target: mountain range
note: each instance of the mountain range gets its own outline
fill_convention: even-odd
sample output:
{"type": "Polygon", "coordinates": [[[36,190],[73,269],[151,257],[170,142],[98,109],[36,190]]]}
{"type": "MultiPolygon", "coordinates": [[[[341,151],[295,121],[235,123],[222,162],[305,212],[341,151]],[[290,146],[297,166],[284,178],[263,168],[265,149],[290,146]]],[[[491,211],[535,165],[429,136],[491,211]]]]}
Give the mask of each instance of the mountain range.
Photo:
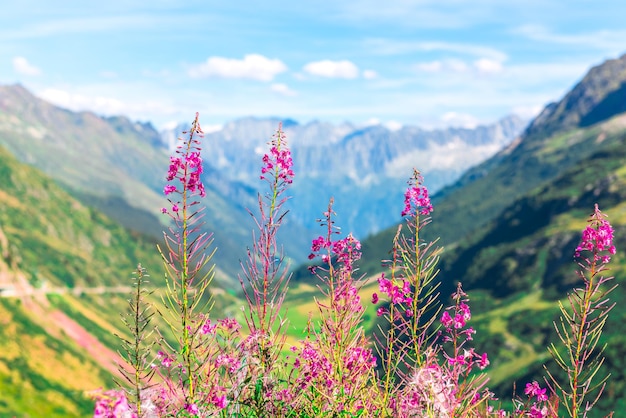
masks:
{"type": "MultiPolygon", "coordinates": [[[[294,198],[286,205],[291,213],[282,232],[285,252],[294,265],[305,260],[316,223],[332,195],[335,199],[335,209],[346,230],[363,237],[398,221],[398,211],[393,206],[401,195],[405,181],[411,174],[413,165],[419,166],[434,190],[456,179],[464,169],[483,160],[512,141],[526,124],[520,118],[510,116],[492,125],[469,129],[452,129],[428,131],[409,126],[393,131],[382,126],[358,127],[348,123],[339,125],[317,122],[301,125],[290,119],[282,122],[293,152],[296,177],[292,190],[294,198]]],[[[42,170],[83,203],[96,208],[128,228],[159,239],[168,219],[158,212],[166,202],[162,194],[169,154],[176,139],[183,131],[183,124],[173,131],[157,132],[150,123],[131,122],[127,117],[101,117],[89,112],[73,112],[59,108],[36,97],[20,85],[0,86],[0,144],[11,150],[18,160],[42,170]]],[[[206,228],[213,232],[218,252],[218,279],[228,287],[237,282],[240,261],[254,224],[247,210],[257,207],[257,190],[264,185],[259,179],[260,160],[281,120],[246,118],[226,124],[221,130],[207,133],[204,142],[206,197],[206,228]]]]}
{"type": "MultiPolygon", "coordinates": [[[[526,125],[526,121],[512,114],[493,124],[472,129],[450,128],[439,130],[424,130],[412,125],[393,130],[382,125],[360,127],[347,123],[337,125],[316,121],[302,125],[292,120],[245,118],[228,123],[218,130],[207,133],[205,155],[207,163],[228,180],[240,182],[253,189],[258,188],[259,160],[265,151],[269,140],[281,122],[292,152],[296,175],[291,192],[294,198],[289,205],[290,217],[309,231],[315,228],[315,220],[320,217],[330,197],[334,198],[336,211],[344,229],[360,237],[375,233],[399,220],[400,206],[397,202],[414,167],[419,167],[432,190],[437,190],[455,180],[468,168],[483,161],[512,142],[526,125]]],[[[171,147],[175,131],[185,130],[184,124],[173,131],[162,131],[163,141],[171,147]]],[[[226,194],[233,200],[238,200],[240,190],[234,189],[234,195],[226,194]]]]}

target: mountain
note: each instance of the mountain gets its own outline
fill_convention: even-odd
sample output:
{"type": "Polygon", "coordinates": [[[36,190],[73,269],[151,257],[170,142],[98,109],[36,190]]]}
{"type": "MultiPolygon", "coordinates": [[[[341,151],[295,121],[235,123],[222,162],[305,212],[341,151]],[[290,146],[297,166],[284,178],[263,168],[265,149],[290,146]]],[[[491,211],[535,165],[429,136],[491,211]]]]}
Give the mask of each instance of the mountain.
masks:
{"type": "MultiPolygon", "coordinates": [[[[7,148],[21,161],[38,168],[53,178],[83,204],[97,208],[123,225],[140,233],[159,238],[169,218],[160,214],[160,210],[167,202],[162,193],[169,160],[170,151],[164,147],[159,133],[148,123],[132,122],[124,117],[101,117],[89,112],[72,112],[55,106],[36,97],[20,85],[0,86],[0,144],[7,148]]],[[[208,229],[214,233],[215,243],[218,248],[218,276],[226,283],[234,284],[239,268],[239,260],[245,255],[244,250],[253,225],[246,207],[254,208],[254,191],[221,177],[218,188],[207,187],[205,222],[208,229]],[[230,197],[242,189],[248,200],[235,200],[230,197]],[[228,190],[228,196],[224,196],[224,190],[228,190]]],[[[294,249],[287,252],[304,257],[304,250],[294,249]]],[[[212,170],[207,166],[208,178],[212,170]]]]}
{"type": "Polygon", "coordinates": [[[58,186],[56,182],[39,171],[18,161],[4,148],[0,146],[0,174],[3,180],[0,184],[0,350],[0,416],[22,416],[71,417],[88,416],[93,410],[93,403],[85,393],[103,387],[112,387],[116,368],[118,341],[112,334],[128,335],[119,329],[121,322],[119,313],[125,311],[127,295],[131,288],[131,273],[139,262],[150,269],[156,286],[162,282],[163,272],[153,238],[130,232],[98,211],[83,204],[58,186]]]}
{"type": "MultiPolygon", "coordinates": [[[[557,301],[573,288],[581,284],[575,273],[574,250],[580,241],[584,222],[596,202],[607,215],[615,230],[615,245],[622,254],[613,258],[610,273],[620,285],[611,295],[611,301],[618,302],[626,298],[623,278],[626,273],[626,259],[622,256],[626,246],[626,123],[626,112],[590,127],[588,134],[596,144],[588,144],[595,149],[591,154],[573,165],[558,176],[513,201],[485,226],[460,242],[442,257],[441,277],[462,281],[467,288],[482,295],[475,311],[480,319],[477,323],[477,342],[497,359],[493,364],[495,374],[506,375],[495,380],[493,388],[501,397],[510,394],[513,379],[519,384],[541,378],[546,346],[557,338],[551,324],[558,319],[557,301]],[[498,346],[494,341],[509,342],[498,346]],[[532,303],[521,302],[530,298],[532,303]],[[526,362],[517,361],[521,356],[526,362]],[[508,305],[506,312],[501,310],[508,305]]],[[[607,360],[602,373],[611,375],[605,394],[599,405],[602,416],[611,410],[620,411],[626,406],[615,401],[626,398],[626,374],[621,360],[626,356],[624,341],[626,308],[619,302],[611,313],[601,342],[608,345],[606,353],[607,360]]],[[[548,364],[554,371],[554,364],[548,364]]]]}
{"type": "MultiPolygon", "coordinates": [[[[293,155],[296,178],[292,187],[293,200],[289,202],[291,218],[313,232],[316,227],[314,220],[319,218],[331,196],[335,198],[335,210],[338,214],[338,221],[345,229],[363,237],[397,222],[400,205],[396,203],[402,195],[404,186],[414,167],[420,167],[433,189],[438,189],[458,178],[465,169],[486,159],[513,141],[525,126],[525,122],[516,116],[509,116],[494,124],[473,129],[455,128],[428,131],[408,125],[398,130],[392,130],[381,125],[360,127],[347,123],[337,125],[316,121],[301,125],[292,120],[283,121],[283,127],[293,155]]],[[[258,181],[258,162],[269,139],[278,127],[279,119],[244,118],[228,123],[219,130],[207,133],[207,141],[217,145],[206,147],[205,154],[207,163],[225,178],[253,187],[258,181]]],[[[171,144],[173,136],[171,131],[163,131],[163,143],[171,144]]]]}
{"type": "MultiPolygon", "coordinates": [[[[529,126],[519,138],[487,160],[469,169],[454,183],[440,190],[433,198],[437,209],[432,213],[433,223],[429,233],[429,238],[440,237],[443,245],[449,246],[479,231],[499,214],[512,202],[534,189],[556,178],[577,163],[586,159],[602,145],[604,136],[621,129],[619,116],[606,121],[604,131],[595,125],[587,126],[580,120],[574,128],[568,123],[557,129],[554,119],[573,120],[566,112],[555,118],[545,116],[557,109],[562,109],[569,106],[581,115],[593,114],[597,108],[602,108],[615,101],[615,96],[626,78],[626,73],[604,70],[626,67],[626,55],[593,68],[559,103],[549,104],[529,126]],[[594,92],[596,107],[588,107],[572,102],[573,91],[580,92],[594,92]],[[599,80],[596,75],[604,73],[611,77],[618,73],[622,79],[599,80]],[[613,89],[595,89],[596,85],[613,86],[613,89]]],[[[395,226],[376,235],[367,245],[371,248],[373,258],[386,257],[386,252],[380,244],[390,242],[396,230],[395,226]]],[[[585,104],[589,101],[586,95],[579,95],[585,104]]],[[[373,264],[367,267],[379,268],[373,264]]]]}
{"type": "Polygon", "coordinates": [[[602,64],[591,69],[579,83],[559,102],[549,104],[533,122],[528,128],[527,135],[539,134],[544,136],[559,130],[568,130],[573,128],[589,126],[608,119],[615,115],[626,112],[626,59],[622,58],[609,60],[602,64]]]}
{"type": "MultiPolygon", "coordinates": [[[[434,197],[433,223],[423,232],[431,238],[441,236],[441,243],[446,249],[441,258],[442,295],[451,294],[455,281],[462,281],[471,298],[477,335],[475,339],[480,349],[489,352],[492,359],[491,386],[502,399],[510,398],[514,380],[520,385],[543,376],[542,363],[548,359],[546,346],[557,339],[552,323],[559,315],[557,301],[575,286],[579,285],[573,255],[586,219],[597,202],[615,228],[615,243],[619,253],[613,259],[610,273],[621,286],[610,297],[615,302],[626,297],[623,280],[626,269],[626,191],[626,95],[623,87],[626,82],[626,55],[595,67],[559,102],[548,105],[518,140],[483,163],[471,169],[453,185],[445,188],[434,197]]],[[[608,343],[602,374],[612,373],[596,416],[604,416],[609,410],[622,411],[626,408],[626,374],[623,366],[626,307],[619,302],[606,325],[602,343],[608,343]]],[[[391,228],[363,242],[364,259],[375,260],[388,258],[389,244],[397,228],[391,228]]],[[[371,261],[360,268],[370,273],[380,269],[377,261],[371,261]]]]}

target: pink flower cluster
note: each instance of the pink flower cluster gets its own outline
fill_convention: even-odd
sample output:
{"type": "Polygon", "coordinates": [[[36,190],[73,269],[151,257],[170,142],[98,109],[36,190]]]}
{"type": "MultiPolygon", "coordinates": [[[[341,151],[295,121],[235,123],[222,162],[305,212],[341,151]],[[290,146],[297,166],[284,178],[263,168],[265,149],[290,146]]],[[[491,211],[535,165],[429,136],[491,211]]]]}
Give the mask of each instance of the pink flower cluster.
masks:
{"type": "Polygon", "coordinates": [[[475,352],[474,348],[470,348],[457,355],[458,356],[448,357],[448,363],[451,365],[455,365],[466,366],[469,371],[473,366],[477,365],[480,369],[480,370],[484,370],[490,363],[487,353],[484,353],[481,355],[475,352]]]}
{"type": "Polygon", "coordinates": [[[367,373],[371,369],[376,367],[377,360],[375,356],[373,356],[371,349],[362,347],[354,347],[348,349],[344,361],[344,365],[347,371],[354,374],[355,376],[363,373],[367,373]]]}
{"type": "Polygon", "coordinates": [[[358,313],[362,312],[364,308],[361,303],[361,298],[356,287],[352,285],[345,284],[337,289],[332,297],[337,305],[337,309],[347,312],[353,313],[358,313]]]}
{"type": "Polygon", "coordinates": [[[405,207],[401,214],[403,216],[411,215],[413,209],[421,215],[428,215],[434,210],[430,200],[427,188],[418,184],[410,187],[405,191],[404,203],[405,207]]]}
{"type": "MultiPolygon", "coordinates": [[[[192,192],[197,192],[201,197],[205,197],[206,194],[203,183],[201,181],[200,176],[203,172],[202,159],[199,151],[193,151],[183,157],[170,157],[170,164],[167,176],[167,181],[172,181],[176,178],[180,180],[184,189],[192,192]]],[[[176,186],[168,184],[164,188],[164,193],[166,196],[178,190],[176,186]]]]}
{"type": "Polygon", "coordinates": [[[544,402],[548,400],[548,396],[546,394],[547,389],[540,387],[537,381],[533,381],[532,383],[527,383],[525,389],[525,394],[532,398],[532,397],[536,397],[538,402],[544,402]]]}
{"type": "Polygon", "coordinates": [[[589,251],[593,253],[594,258],[594,262],[600,261],[605,264],[610,261],[610,255],[600,255],[601,252],[608,251],[609,254],[613,255],[617,252],[613,243],[614,231],[609,222],[605,219],[605,215],[600,212],[597,204],[590,224],[583,230],[581,242],[575,250],[575,256],[580,257],[582,251],[589,251]]]}
{"type": "MultiPolygon", "coordinates": [[[[315,388],[331,398],[336,392],[337,386],[341,384],[340,391],[345,394],[352,394],[359,386],[358,381],[375,369],[377,361],[370,348],[362,347],[349,347],[341,356],[343,366],[340,375],[333,377],[333,364],[313,342],[306,341],[303,346],[298,357],[294,361],[294,367],[300,369],[297,385],[301,389],[315,388]]],[[[297,348],[292,348],[292,351],[297,351],[297,348]]]]}
{"type": "MultiPolygon", "coordinates": [[[[402,282],[395,283],[385,277],[385,273],[382,273],[380,278],[378,279],[379,287],[379,291],[387,296],[390,302],[396,305],[411,304],[413,300],[411,284],[405,280],[400,281],[402,282]]],[[[379,300],[379,297],[375,292],[372,296],[372,303],[377,304],[379,300]]],[[[385,308],[379,308],[377,311],[378,316],[380,316],[387,312],[385,308]]],[[[410,317],[410,310],[405,311],[410,317]]]]}
{"type": "Polygon", "coordinates": [[[215,334],[215,333],[217,326],[216,324],[212,324],[210,319],[207,319],[205,323],[202,325],[201,329],[201,333],[205,335],[210,334],[215,334]]]}
{"type": "Polygon", "coordinates": [[[170,368],[174,360],[174,358],[168,355],[162,351],[158,351],[157,356],[157,357],[161,362],[162,365],[167,368],[170,368]]]}
{"type": "Polygon", "coordinates": [[[132,411],[125,394],[123,391],[110,390],[99,395],[95,405],[93,418],[136,418],[137,414],[132,411]]]}
{"type": "Polygon", "coordinates": [[[465,303],[461,302],[456,308],[456,312],[454,318],[449,314],[449,310],[445,310],[441,318],[441,322],[444,327],[448,329],[453,327],[457,329],[460,329],[465,327],[467,321],[471,320],[471,314],[469,306],[465,303]]]}
{"type": "MultiPolygon", "coordinates": [[[[164,186],[163,192],[165,196],[175,193],[183,194],[188,193],[202,197],[206,196],[205,188],[200,177],[203,172],[203,168],[202,159],[200,154],[199,141],[193,138],[194,134],[202,136],[202,131],[196,119],[187,139],[183,144],[179,145],[176,151],[177,156],[171,156],[168,170],[166,178],[167,182],[172,182],[176,179],[180,181],[180,186],[175,184],[168,184],[164,186]]],[[[180,201],[174,201],[170,199],[172,213],[178,214],[180,201]]],[[[162,208],[161,213],[168,213],[168,208],[162,208]]]]}
{"type": "Polygon", "coordinates": [[[440,331],[440,333],[443,337],[443,342],[455,341],[458,337],[464,337],[466,341],[472,341],[472,336],[476,331],[471,327],[464,329],[467,323],[471,318],[471,312],[469,306],[466,302],[468,302],[467,295],[462,289],[461,283],[459,283],[456,292],[452,294],[452,298],[455,302],[455,305],[445,309],[441,317],[440,321],[444,328],[444,331],[440,331]],[[454,312],[451,316],[450,312],[454,312]]]}
{"type": "Polygon", "coordinates": [[[220,409],[225,409],[228,403],[227,398],[225,393],[226,389],[222,387],[218,386],[213,392],[211,396],[211,403],[215,406],[220,409]]]}
{"type": "Polygon", "coordinates": [[[231,373],[235,373],[239,369],[241,365],[240,361],[236,358],[226,354],[219,354],[216,359],[215,364],[217,368],[225,366],[227,370],[231,373]]]}
{"type": "Polygon", "coordinates": [[[193,404],[187,404],[185,407],[185,411],[189,413],[192,416],[196,416],[199,414],[199,410],[196,404],[192,403],[193,404]]]}
{"type": "Polygon", "coordinates": [[[238,321],[234,318],[225,318],[218,320],[218,322],[220,326],[223,330],[225,330],[233,332],[237,332],[241,327],[241,326],[238,321]]]}
{"type": "MultiPolygon", "coordinates": [[[[353,263],[361,258],[361,244],[359,240],[355,238],[350,234],[346,238],[333,242],[321,236],[312,241],[311,251],[312,251],[308,258],[312,260],[324,249],[330,248],[330,252],[337,258],[337,261],[343,263],[348,269],[350,271],[353,263]]],[[[329,254],[321,254],[321,258],[324,263],[329,263],[329,254]]]]}
{"type": "Polygon", "coordinates": [[[528,404],[532,402],[528,410],[522,410],[522,405],[518,406],[516,413],[519,414],[524,413],[524,415],[533,418],[544,418],[551,416],[547,405],[548,397],[546,393],[548,389],[540,387],[537,381],[533,381],[532,383],[527,383],[525,389],[524,393],[528,396],[529,400],[523,409],[528,408],[528,404]]]}
{"type": "Polygon", "coordinates": [[[300,388],[304,389],[315,383],[318,379],[323,379],[326,387],[331,389],[334,385],[334,383],[330,377],[333,365],[327,358],[319,353],[314,345],[307,341],[305,342],[300,354],[294,361],[294,367],[300,369],[300,373],[298,379],[298,384],[300,388]]]}
{"type": "Polygon", "coordinates": [[[265,154],[262,159],[264,164],[261,170],[261,179],[265,179],[265,173],[273,173],[273,176],[276,181],[283,181],[288,184],[292,183],[294,175],[292,168],[293,166],[293,162],[290,150],[285,146],[281,124],[278,131],[274,136],[270,150],[270,154],[265,154]]]}

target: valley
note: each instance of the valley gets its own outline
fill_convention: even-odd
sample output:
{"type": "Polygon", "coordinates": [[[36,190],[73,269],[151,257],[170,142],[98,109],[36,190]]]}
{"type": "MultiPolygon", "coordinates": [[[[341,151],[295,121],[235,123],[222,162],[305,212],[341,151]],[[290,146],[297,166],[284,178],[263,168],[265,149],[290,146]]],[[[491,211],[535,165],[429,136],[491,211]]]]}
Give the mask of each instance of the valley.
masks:
{"type": "MultiPolygon", "coordinates": [[[[445,248],[439,265],[443,300],[461,280],[471,299],[477,351],[490,352],[490,387],[502,398],[510,397],[513,385],[541,379],[547,355],[546,346],[556,338],[551,323],[558,318],[558,304],[577,283],[573,253],[588,215],[596,202],[614,225],[617,250],[610,271],[619,285],[613,297],[617,302],[625,297],[624,280],[626,269],[626,117],[622,102],[626,71],[626,56],[597,65],[560,101],[549,105],[528,126],[512,116],[486,127],[428,132],[411,126],[394,131],[385,128],[283,121],[293,151],[296,176],[283,235],[279,239],[294,273],[283,313],[290,319],[288,343],[298,343],[321,294],[305,263],[312,237],[320,235],[315,223],[330,196],[337,193],[338,223],[346,233],[354,229],[363,239],[363,256],[358,271],[370,278],[361,290],[365,329],[371,332],[377,325],[376,312],[369,300],[376,289],[381,260],[387,259],[400,216],[407,167],[423,164],[427,187],[432,181],[434,211],[425,235],[445,248]],[[427,163],[436,152],[452,154],[453,164],[427,163]]],[[[155,293],[150,300],[158,304],[165,276],[156,246],[168,221],[157,212],[167,202],[162,194],[170,143],[149,124],[134,123],[125,118],[103,118],[90,113],[75,113],[49,105],[20,86],[0,86],[0,173],[5,180],[0,186],[0,415],[41,412],[51,416],[88,416],[93,405],[86,395],[91,390],[114,387],[118,341],[114,334],[126,335],[119,317],[125,310],[133,270],[139,262],[148,268],[155,293]]],[[[255,209],[261,151],[280,120],[245,118],[207,134],[204,149],[207,195],[206,229],[215,232],[216,258],[215,315],[238,316],[243,304],[238,285],[239,264],[251,239],[252,222],[246,208],[255,209]]],[[[599,412],[626,407],[626,376],[623,368],[626,307],[619,303],[612,312],[601,341],[608,346],[603,371],[612,374],[599,412]]]]}

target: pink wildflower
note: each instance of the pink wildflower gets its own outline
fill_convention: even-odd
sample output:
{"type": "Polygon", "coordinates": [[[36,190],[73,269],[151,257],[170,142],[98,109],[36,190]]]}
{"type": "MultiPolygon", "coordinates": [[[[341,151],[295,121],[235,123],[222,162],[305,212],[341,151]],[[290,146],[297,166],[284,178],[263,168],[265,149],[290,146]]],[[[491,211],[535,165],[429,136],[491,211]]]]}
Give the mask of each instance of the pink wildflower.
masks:
{"type": "Polygon", "coordinates": [[[169,184],[164,187],[164,194],[167,195],[168,195],[176,191],[177,190],[175,186],[169,184]]]}
{"type": "Polygon", "coordinates": [[[214,396],[213,401],[214,405],[221,409],[222,409],[226,408],[227,402],[226,396],[224,395],[220,395],[218,396],[214,396]]]}
{"type": "Polygon", "coordinates": [[[168,368],[171,367],[172,363],[173,363],[173,359],[165,353],[163,351],[159,351],[157,354],[157,359],[158,357],[161,361],[161,363],[164,367],[168,368]]]}
{"type": "Polygon", "coordinates": [[[401,215],[404,216],[411,214],[413,206],[417,212],[421,215],[428,215],[434,210],[430,200],[427,189],[419,184],[411,186],[406,190],[404,202],[405,206],[401,215]]]}
{"type": "Polygon", "coordinates": [[[371,300],[372,304],[377,304],[379,300],[377,293],[373,293],[372,296],[371,300]]]}
{"type": "Polygon", "coordinates": [[[524,393],[530,397],[536,397],[539,402],[543,402],[548,400],[548,396],[546,394],[546,388],[541,388],[536,380],[531,383],[527,383],[524,393]]]}
{"type": "Polygon", "coordinates": [[[481,370],[484,370],[490,363],[488,358],[487,353],[483,353],[480,358],[478,363],[481,370]]]}
{"type": "Polygon", "coordinates": [[[235,318],[223,318],[225,319],[221,319],[218,321],[223,328],[227,330],[235,331],[239,329],[241,326],[237,321],[235,318]]]}
{"type": "Polygon", "coordinates": [[[185,409],[189,414],[193,416],[197,416],[199,414],[199,410],[196,404],[187,404],[185,407],[185,409]]]}
{"type": "Polygon", "coordinates": [[[124,392],[122,391],[108,390],[110,391],[105,392],[98,396],[95,407],[93,417],[98,418],[124,417],[131,418],[136,418],[137,414],[132,411],[124,392]]]}
{"type": "Polygon", "coordinates": [[[204,334],[214,334],[217,326],[216,324],[212,324],[210,319],[207,319],[206,323],[202,326],[201,331],[204,334]]]}
{"type": "Polygon", "coordinates": [[[605,251],[612,255],[616,254],[616,249],[613,243],[613,235],[614,231],[609,222],[605,219],[606,217],[599,209],[596,203],[594,212],[590,224],[583,230],[581,242],[576,249],[575,256],[580,257],[582,251],[589,251],[593,253],[594,257],[594,262],[600,261],[606,264],[611,260],[609,255],[601,255],[598,253],[605,251]]]}
{"type": "Polygon", "coordinates": [[[265,174],[271,173],[275,181],[282,181],[288,184],[292,183],[294,175],[292,168],[293,166],[293,162],[289,148],[287,148],[284,135],[282,131],[282,123],[279,127],[278,131],[273,137],[271,144],[270,154],[265,154],[262,160],[264,164],[261,170],[261,179],[265,179],[265,174]]]}
{"type": "Polygon", "coordinates": [[[444,311],[441,318],[441,322],[444,327],[449,328],[452,326],[453,322],[453,320],[448,311],[444,311]]]}

